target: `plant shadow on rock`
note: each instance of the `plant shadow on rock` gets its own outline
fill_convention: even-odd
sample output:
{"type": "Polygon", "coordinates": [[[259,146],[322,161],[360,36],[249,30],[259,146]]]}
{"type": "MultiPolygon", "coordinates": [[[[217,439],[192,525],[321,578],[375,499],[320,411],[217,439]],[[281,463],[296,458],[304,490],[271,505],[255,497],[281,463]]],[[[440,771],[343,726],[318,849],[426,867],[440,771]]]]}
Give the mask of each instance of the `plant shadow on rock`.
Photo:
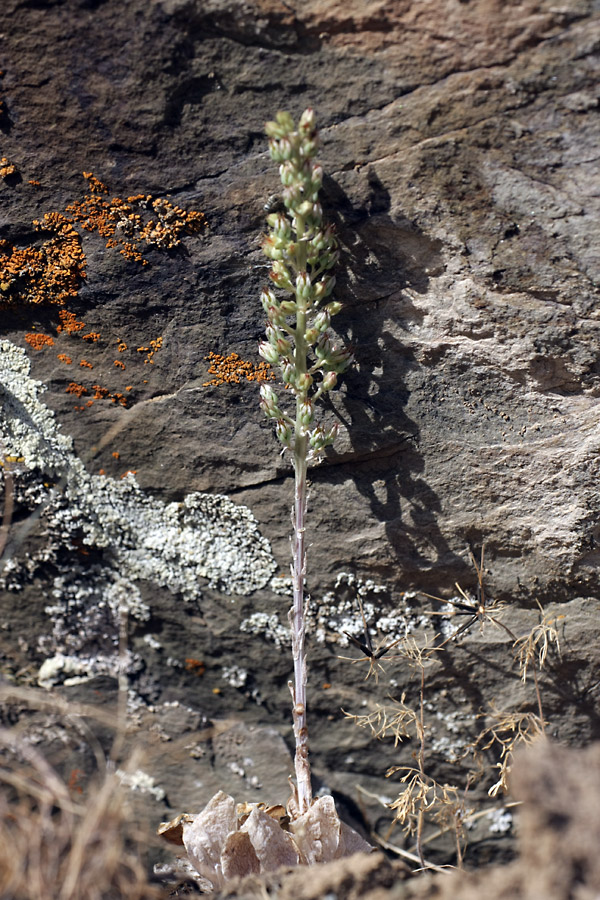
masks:
{"type": "Polygon", "coordinates": [[[421,368],[408,342],[402,343],[385,325],[392,315],[403,330],[422,321],[425,314],[412,303],[405,288],[422,295],[427,294],[430,273],[440,271],[443,265],[440,254],[441,242],[431,239],[409,220],[390,215],[390,194],[372,169],[368,174],[369,193],[360,207],[354,206],[339,184],[326,176],[324,180],[325,213],[338,229],[342,251],[338,295],[346,306],[340,317],[340,327],[345,340],[356,345],[357,365],[347,373],[343,408],[335,411],[347,431],[352,453],[338,453],[336,470],[326,469],[320,477],[343,480],[352,477],[360,494],[367,499],[377,520],[385,524],[386,535],[395,554],[394,567],[429,569],[432,561],[419,548],[424,536],[438,558],[467,571],[463,560],[452,551],[435,520],[441,510],[440,499],[421,476],[425,465],[419,449],[420,425],[405,412],[410,393],[406,378],[421,368]],[[403,500],[410,508],[410,521],[403,510],[403,500]],[[376,491],[375,483],[384,488],[376,491]]]}

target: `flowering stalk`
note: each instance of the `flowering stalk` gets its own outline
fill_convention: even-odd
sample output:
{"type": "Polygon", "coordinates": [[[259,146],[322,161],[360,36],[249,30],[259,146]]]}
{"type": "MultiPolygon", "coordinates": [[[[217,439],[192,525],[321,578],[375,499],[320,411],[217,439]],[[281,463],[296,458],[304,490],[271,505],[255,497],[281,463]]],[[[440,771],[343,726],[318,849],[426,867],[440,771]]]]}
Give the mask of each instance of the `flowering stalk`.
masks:
{"type": "Polygon", "coordinates": [[[318,200],[323,175],[321,167],[313,161],[317,144],[313,110],[307,108],[296,127],[290,113],[280,112],[266,126],[271,158],[279,163],[285,213],[272,213],[267,218],[269,232],[263,243],[263,251],[272,263],[270,277],[273,287],[262,291],[261,302],[268,319],[265,341],[260,344],[259,353],[270,364],[279,367],[287,396],[295,398],[295,409],[287,412],[281,408],[278,396],[269,384],[261,385],[261,405],[267,417],[274,419],[277,438],[293,455],[295,475],[292,552],[293,605],[289,613],[294,663],[294,683],[290,682],[296,750],[297,815],[305,814],[312,802],[306,711],[305,603],[304,586],[306,573],[305,532],[308,462],[320,462],[327,446],[332,445],[337,433],[337,423],[328,429],[315,421],[315,403],[336,386],[337,378],[352,362],[352,352],[338,343],[329,329],[331,319],[341,308],[341,304],[330,299],[336,278],[328,273],[339,258],[333,226],[324,226],[322,209],[318,200]],[[285,295],[282,300],[274,289],[285,295]]]}

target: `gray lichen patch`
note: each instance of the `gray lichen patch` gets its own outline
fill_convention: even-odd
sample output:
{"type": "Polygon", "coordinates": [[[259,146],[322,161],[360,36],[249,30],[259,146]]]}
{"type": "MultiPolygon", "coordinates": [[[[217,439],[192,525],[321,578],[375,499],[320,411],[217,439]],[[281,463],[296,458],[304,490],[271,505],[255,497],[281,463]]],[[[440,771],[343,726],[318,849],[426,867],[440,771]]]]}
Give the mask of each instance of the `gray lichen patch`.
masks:
{"type": "Polygon", "coordinates": [[[61,432],[54,414],[40,399],[45,386],[30,377],[30,363],[24,351],[5,340],[0,341],[0,392],[3,413],[0,422],[0,452],[6,457],[22,459],[22,471],[14,473],[16,501],[38,512],[44,533],[44,545],[22,560],[16,544],[2,574],[2,587],[18,591],[40,565],[51,563],[56,569],[52,591],[52,603],[47,609],[56,627],[46,652],[83,652],[80,635],[93,633],[100,643],[115,644],[118,614],[124,611],[143,622],[150,614],[136,584],[144,581],[178,594],[185,600],[200,600],[202,584],[230,595],[248,595],[267,584],[277,567],[268,541],[261,535],[258,524],[250,510],[221,495],[190,493],[180,502],[164,503],[144,493],[131,474],[121,480],[90,474],[75,453],[71,438],[61,432]],[[76,550],[93,556],[84,563],[72,565],[76,550]],[[78,634],[68,639],[67,634],[76,624],[78,634]]]}

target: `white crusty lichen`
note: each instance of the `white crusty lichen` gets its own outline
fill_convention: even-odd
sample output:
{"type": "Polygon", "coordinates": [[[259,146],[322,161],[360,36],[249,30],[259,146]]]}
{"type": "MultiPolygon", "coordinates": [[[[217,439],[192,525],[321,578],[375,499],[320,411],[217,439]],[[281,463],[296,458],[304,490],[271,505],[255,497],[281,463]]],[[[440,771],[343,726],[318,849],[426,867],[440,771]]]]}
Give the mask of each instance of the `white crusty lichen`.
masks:
{"type": "Polygon", "coordinates": [[[74,452],[72,439],[60,432],[55,416],[39,399],[45,386],[29,376],[30,363],[25,351],[4,340],[0,344],[0,388],[3,412],[0,428],[0,445],[4,454],[21,458],[28,469],[35,469],[57,480],[57,486],[50,494],[45,517],[61,526],[66,534],[78,530],[84,544],[107,550],[113,556],[116,569],[129,581],[144,579],[182,594],[185,599],[198,599],[201,581],[226,592],[248,595],[268,582],[276,567],[269,543],[260,533],[257,522],[250,510],[221,495],[190,493],[180,502],[165,503],[144,493],[131,475],[118,480],[102,475],[91,475],[74,452]]]}
{"type": "Polygon", "coordinates": [[[66,628],[61,628],[61,620],[76,615],[81,637],[90,635],[90,624],[110,643],[115,644],[115,620],[124,612],[143,621],[150,615],[136,583],[148,582],[189,600],[200,600],[202,584],[231,595],[248,595],[267,584],[277,567],[268,541],[260,533],[258,523],[249,509],[222,495],[190,493],[180,502],[165,503],[143,492],[132,474],[122,479],[90,474],[75,453],[71,437],[62,433],[54,413],[40,399],[46,386],[30,377],[30,362],[24,350],[5,340],[0,340],[0,454],[19,459],[21,472],[15,479],[15,498],[39,514],[46,536],[45,546],[36,548],[26,559],[18,559],[18,546],[6,562],[0,581],[5,589],[16,590],[33,577],[38,566],[50,564],[56,568],[49,611],[54,627],[53,640],[47,642],[48,653],[85,654],[84,646],[70,646],[66,628]],[[88,547],[98,551],[100,562],[73,563],[73,552],[88,547]],[[72,560],[66,568],[60,554],[72,560]]]}
{"type": "MultiPolygon", "coordinates": [[[[392,605],[388,587],[371,579],[363,579],[353,573],[341,572],[337,575],[333,588],[315,602],[311,600],[307,605],[307,623],[318,642],[336,647],[347,647],[350,642],[349,635],[360,638],[364,635],[365,625],[387,641],[398,641],[419,628],[429,624],[429,618],[410,606],[410,602],[416,595],[407,591],[403,594],[403,608],[384,613],[381,608],[392,605]]],[[[262,634],[280,650],[290,645],[289,630],[276,613],[271,614],[256,612],[241,623],[241,630],[256,634],[262,634]]],[[[269,588],[278,595],[289,596],[292,592],[292,578],[279,575],[270,579],[269,588]]]]}

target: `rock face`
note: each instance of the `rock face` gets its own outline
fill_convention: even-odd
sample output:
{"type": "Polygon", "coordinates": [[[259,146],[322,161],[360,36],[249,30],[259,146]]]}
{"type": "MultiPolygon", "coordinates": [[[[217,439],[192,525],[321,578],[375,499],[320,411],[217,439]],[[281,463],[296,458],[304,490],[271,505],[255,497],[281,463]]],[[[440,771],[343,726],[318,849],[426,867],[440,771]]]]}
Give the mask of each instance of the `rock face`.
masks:
{"type": "MultiPolygon", "coordinates": [[[[328,410],[342,435],[326,462],[311,473],[308,583],[312,596],[311,739],[316,780],[355,802],[357,784],[393,800],[397,787],[382,777],[401,751],[373,740],[341,716],[383,699],[388,688],[363,680],[366,670],[337,657],[352,656],[345,633],[363,634],[357,596],[373,631],[390,641],[408,632],[433,634],[433,602],[414,592],[453,596],[456,582],[473,598],[478,578],[467,551],[485,551],[482,579],[487,595],[507,604],[501,622],[473,628],[428,669],[426,694],[432,764],[442,779],[453,780],[452,753],[461,753],[479,728],[476,718],[493,699],[501,708],[536,709],[534,687],[520,681],[510,647],[537,622],[536,600],[560,629],[562,654],[541,679],[545,714],[559,738],[582,741],[596,733],[598,572],[599,225],[597,68],[600,22],[592,0],[514,0],[289,2],[226,0],[5,0],[1,67],[0,266],[2,309],[0,450],[5,460],[0,659],[5,677],[63,689],[70,698],[92,690],[111,700],[120,657],[128,671],[132,720],[150,731],[148,767],[167,795],[151,794],[157,822],[171,811],[198,810],[219,789],[276,804],[287,798],[290,653],[286,629],[292,472],[259,409],[254,381],[211,384],[209,353],[259,364],[256,347],[265,327],[258,295],[267,275],[259,245],[268,198],[278,192],[277,172],[267,155],[262,123],[278,109],[315,108],[321,128],[325,216],[336,223],[343,252],[335,295],[345,306],[336,322],[358,358],[328,410]],[[126,649],[119,619],[128,610],[126,649]]],[[[397,659],[388,671],[392,691],[417,699],[419,679],[397,659]]],[[[369,825],[385,812],[370,804],[369,825]]]]}

